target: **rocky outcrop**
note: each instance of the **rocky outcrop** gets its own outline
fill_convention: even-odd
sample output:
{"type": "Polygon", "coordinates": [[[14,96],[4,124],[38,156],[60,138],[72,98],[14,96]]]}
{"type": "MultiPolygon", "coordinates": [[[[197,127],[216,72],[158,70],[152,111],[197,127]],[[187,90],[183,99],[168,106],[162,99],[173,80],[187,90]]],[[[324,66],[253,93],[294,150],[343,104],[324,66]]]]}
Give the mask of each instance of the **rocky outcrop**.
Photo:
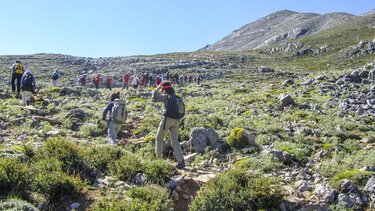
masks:
{"type": "Polygon", "coordinates": [[[214,130],[209,128],[207,129],[203,127],[199,127],[201,128],[194,128],[191,133],[190,137],[191,137],[189,141],[190,141],[192,149],[192,151],[200,153],[204,152],[207,146],[214,147],[217,142],[219,142],[220,138],[218,133],[214,130]]]}

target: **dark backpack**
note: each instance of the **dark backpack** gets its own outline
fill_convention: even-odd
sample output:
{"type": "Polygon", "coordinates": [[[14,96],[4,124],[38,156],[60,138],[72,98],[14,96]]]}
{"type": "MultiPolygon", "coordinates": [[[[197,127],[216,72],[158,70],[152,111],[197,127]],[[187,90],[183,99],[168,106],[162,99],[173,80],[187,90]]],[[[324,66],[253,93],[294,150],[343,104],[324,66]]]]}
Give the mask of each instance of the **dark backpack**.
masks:
{"type": "Polygon", "coordinates": [[[53,80],[57,80],[59,76],[59,74],[55,72],[52,76],[51,80],[52,79],[53,80]]]}
{"type": "Polygon", "coordinates": [[[179,119],[185,116],[185,105],[182,98],[173,94],[172,95],[168,95],[168,100],[166,112],[164,114],[165,117],[169,117],[175,119],[179,119]]]}
{"type": "Polygon", "coordinates": [[[21,89],[25,90],[29,91],[27,90],[32,90],[33,88],[33,82],[32,75],[30,74],[26,74],[26,77],[25,75],[23,82],[22,80],[21,89]]]}

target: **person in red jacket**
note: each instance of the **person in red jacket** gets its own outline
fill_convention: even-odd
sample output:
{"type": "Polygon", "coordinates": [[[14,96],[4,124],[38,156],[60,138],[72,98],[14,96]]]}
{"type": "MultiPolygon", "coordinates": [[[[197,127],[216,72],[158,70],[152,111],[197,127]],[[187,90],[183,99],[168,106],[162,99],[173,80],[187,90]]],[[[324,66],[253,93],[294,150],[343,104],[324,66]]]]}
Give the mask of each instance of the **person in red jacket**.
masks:
{"type": "Polygon", "coordinates": [[[94,84],[96,89],[98,89],[101,82],[100,74],[98,74],[94,79],[94,84]]]}
{"type": "Polygon", "coordinates": [[[110,90],[112,90],[112,88],[113,76],[108,76],[108,77],[105,82],[106,83],[106,87],[110,90]]]}
{"type": "Polygon", "coordinates": [[[122,91],[125,87],[128,91],[129,85],[131,78],[130,72],[126,72],[123,76],[123,78],[122,91]]]}

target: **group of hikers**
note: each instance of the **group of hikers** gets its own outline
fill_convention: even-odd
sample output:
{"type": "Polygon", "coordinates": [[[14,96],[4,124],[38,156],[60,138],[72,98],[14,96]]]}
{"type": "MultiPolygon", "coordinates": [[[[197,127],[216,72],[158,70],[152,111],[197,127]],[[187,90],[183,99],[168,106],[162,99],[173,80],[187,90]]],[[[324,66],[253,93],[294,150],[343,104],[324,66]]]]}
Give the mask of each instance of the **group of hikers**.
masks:
{"type": "MultiPolygon", "coordinates": [[[[139,74],[136,73],[132,75],[130,71],[126,71],[122,76],[122,90],[131,88],[136,89],[140,89],[148,87],[156,88],[158,86],[164,81],[167,80],[174,84],[178,84],[182,85],[190,83],[196,83],[199,85],[201,82],[203,77],[200,75],[195,76],[191,75],[180,75],[177,73],[171,73],[167,72],[166,74],[156,74],[152,72],[145,71],[145,73],[139,74]]],[[[77,80],[80,86],[86,87],[91,81],[94,85],[97,90],[101,84],[105,84],[107,89],[112,90],[112,87],[114,79],[114,75],[108,76],[105,80],[99,73],[91,80],[85,75],[81,75],[77,80]]]]}
{"type": "MultiPolygon", "coordinates": [[[[170,138],[175,157],[177,161],[176,168],[181,169],[185,167],[185,164],[182,149],[179,143],[178,138],[179,131],[181,120],[185,114],[185,106],[181,97],[176,95],[173,87],[170,81],[165,80],[160,83],[152,93],[152,102],[162,102],[164,105],[164,113],[159,125],[156,136],[155,152],[158,157],[163,157],[164,145],[163,141],[166,132],[170,131],[170,138]]],[[[128,113],[126,109],[126,105],[125,100],[120,98],[120,92],[116,92],[111,95],[110,99],[103,112],[102,119],[108,121],[108,138],[110,144],[117,144],[117,135],[120,131],[122,126],[127,119],[128,113]]]]}
{"type": "MultiPolygon", "coordinates": [[[[155,152],[158,157],[163,157],[163,142],[166,131],[169,131],[173,150],[177,161],[176,168],[180,169],[185,167],[184,159],[181,147],[178,141],[178,137],[181,120],[185,114],[185,106],[181,97],[176,95],[171,83],[184,83],[190,80],[187,76],[182,77],[177,74],[171,74],[167,73],[164,77],[160,75],[153,77],[155,75],[147,72],[143,74],[137,74],[132,77],[129,71],[123,75],[123,82],[121,90],[128,89],[130,84],[133,88],[137,88],[141,86],[157,87],[152,93],[152,102],[162,102],[164,105],[164,113],[159,125],[156,136],[155,152]]],[[[103,111],[102,115],[102,119],[108,121],[108,139],[110,144],[117,144],[117,134],[121,131],[121,127],[127,119],[128,113],[125,100],[120,98],[120,91],[111,94],[110,99],[103,111]]],[[[21,92],[22,98],[22,105],[26,106],[31,104],[33,95],[36,91],[36,85],[35,78],[30,69],[26,69],[18,59],[12,66],[11,85],[12,91],[18,99],[21,92]]],[[[60,78],[60,71],[56,69],[51,76],[51,86],[56,88],[58,79],[60,78]]],[[[94,83],[97,90],[102,81],[99,74],[94,79],[94,83]]],[[[112,86],[113,76],[109,76],[106,81],[107,88],[111,90],[112,86]]],[[[84,80],[79,81],[82,86],[86,86],[87,78],[83,76],[84,80]]],[[[198,75],[197,80],[201,80],[198,75]]]]}

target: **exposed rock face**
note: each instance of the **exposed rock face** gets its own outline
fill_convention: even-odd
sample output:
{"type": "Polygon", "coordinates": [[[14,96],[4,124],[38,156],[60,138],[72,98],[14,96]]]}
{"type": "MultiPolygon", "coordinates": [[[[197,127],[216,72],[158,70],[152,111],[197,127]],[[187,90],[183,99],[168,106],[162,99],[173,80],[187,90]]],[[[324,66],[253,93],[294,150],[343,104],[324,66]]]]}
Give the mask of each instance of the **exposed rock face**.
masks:
{"type": "MultiPolygon", "coordinates": [[[[272,44],[276,44],[286,40],[292,40],[320,32],[320,31],[334,27],[355,19],[360,18],[346,13],[331,13],[322,15],[311,13],[300,13],[287,10],[283,10],[274,13],[248,24],[234,31],[227,36],[212,45],[206,46],[200,50],[207,51],[217,51],[221,50],[232,51],[237,51],[250,50],[265,46],[272,44]]],[[[324,47],[318,51],[320,52],[327,50],[324,47]]],[[[284,50],[288,48],[283,48],[284,50]]]]}
{"type": "Polygon", "coordinates": [[[205,148],[208,146],[209,146],[213,147],[220,139],[219,135],[215,130],[208,128],[210,129],[208,129],[201,127],[199,128],[194,128],[191,133],[190,138],[191,146],[193,151],[200,153],[204,152],[205,148]]]}

